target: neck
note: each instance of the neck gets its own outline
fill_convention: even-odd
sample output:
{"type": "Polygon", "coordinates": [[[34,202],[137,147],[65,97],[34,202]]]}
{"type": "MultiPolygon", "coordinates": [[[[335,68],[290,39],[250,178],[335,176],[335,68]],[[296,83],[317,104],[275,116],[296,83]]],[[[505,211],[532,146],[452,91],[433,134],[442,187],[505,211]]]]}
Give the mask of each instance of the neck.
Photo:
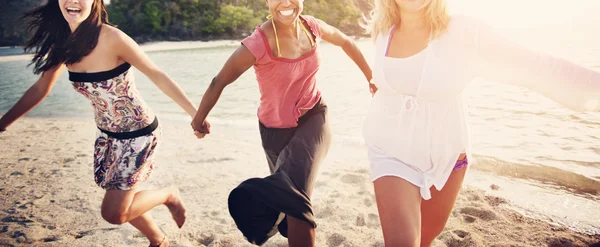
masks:
{"type": "Polygon", "coordinates": [[[428,26],[426,23],[425,17],[423,12],[401,12],[401,21],[399,27],[401,29],[410,31],[415,30],[420,30],[428,28],[428,26]]]}
{"type": "Polygon", "coordinates": [[[298,21],[294,21],[293,23],[289,24],[284,24],[280,22],[273,20],[275,24],[277,31],[278,35],[289,35],[294,37],[297,38],[299,37],[299,30],[298,21]]]}
{"type": "Polygon", "coordinates": [[[69,26],[72,34],[73,32],[74,34],[74,32],[80,24],[79,23],[75,24],[68,23],[70,24],[68,24],[69,26]]]}

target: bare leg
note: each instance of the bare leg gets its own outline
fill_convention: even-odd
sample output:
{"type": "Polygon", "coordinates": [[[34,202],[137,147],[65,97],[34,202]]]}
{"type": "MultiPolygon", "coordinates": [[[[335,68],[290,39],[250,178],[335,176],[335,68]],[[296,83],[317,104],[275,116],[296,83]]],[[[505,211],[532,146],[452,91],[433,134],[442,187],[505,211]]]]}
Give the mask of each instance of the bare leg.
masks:
{"type": "Polygon", "coordinates": [[[111,190],[107,190],[100,210],[104,219],[113,224],[123,224],[141,216],[148,211],[157,206],[164,204],[168,207],[177,225],[181,228],[185,222],[186,217],[184,205],[180,197],[179,191],[175,186],[157,190],[148,190],[137,192],[133,191],[111,190]]]}
{"type": "Polygon", "coordinates": [[[158,246],[160,243],[160,247],[169,247],[168,241],[165,239],[165,235],[158,227],[153,221],[151,216],[149,212],[147,212],[142,215],[128,222],[132,225],[148,238],[149,241],[152,246],[158,246]]]}
{"type": "Polygon", "coordinates": [[[311,247],[315,246],[315,229],[308,223],[298,219],[292,217],[288,215],[287,217],[288,231],[288,245],[291,247],[311,247]]]}
{"type": "Polygon", "coordinates": [[[421,247],[429,247],[435,239],[443,230],[445,226],[456,200],[464,179],[466,168],[462,168],[452,172],[447,182],[441,191],[439,191],[432,187],[430,191],[432,196],[431,200],[423,200],[421,204],[421,217],[422,221],[421,234],[421,247]]]}
{"type": "Polygon", "coordinates": [[[420,208],[421,200],[420,189],[416,186],[405,180],[397,177],[389,176],[378,178],[374,183],[375,193],[385,244],[386,247],[415,247],[419,246],[421,225],[420,208]]]}

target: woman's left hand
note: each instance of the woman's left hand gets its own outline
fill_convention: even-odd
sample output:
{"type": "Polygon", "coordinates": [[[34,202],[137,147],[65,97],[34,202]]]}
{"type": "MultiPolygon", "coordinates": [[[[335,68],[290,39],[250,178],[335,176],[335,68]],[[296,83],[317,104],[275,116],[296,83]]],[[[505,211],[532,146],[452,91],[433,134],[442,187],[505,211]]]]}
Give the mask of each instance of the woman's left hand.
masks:
{"type": "Polygon", "coordinates": [[[191,124],[193,131],[194,129],[194,134],[195,134],[197,138],[201,139],[205,137],[205,135],[210,133],[210,123],[206,120],[204,120],[200,126],[199,126],[193,122],[191,124]]]}
{"type": "Polygon", "coordinates": [[[372,96],[374,96],[374,95],[378,90],[377,86],[373,83],[373,80],[369,81],[369,89],[372,96]]]}

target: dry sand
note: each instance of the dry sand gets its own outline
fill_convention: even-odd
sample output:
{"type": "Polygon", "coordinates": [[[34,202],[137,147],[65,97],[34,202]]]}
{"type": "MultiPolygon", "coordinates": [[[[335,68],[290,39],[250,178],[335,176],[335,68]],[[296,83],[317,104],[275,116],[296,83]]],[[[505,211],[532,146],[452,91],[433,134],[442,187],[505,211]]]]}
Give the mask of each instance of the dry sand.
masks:
{"type": "MultiPolygon", "coordinates": [[[[103,221],[99,211],[103,191],[94,184],[92,172],[92,148],[95,135],[95,126],[92,120],[65,119],[24,118],[15,123],[7,132],[0,134],[0,246],[147,246],[146,239],[130,225],[115,226],[103,221]]],[[[260,145],[257,129],[213,124],[213,134],[204,140],[194,139],[186,124],[164,121],[162,125],[162,142],[157,155],[157,168],[143,188],[158,188],[173,184],[179,185],[189,211],[188,220],[182,230],[178,230],[164,205],[151,211],[157,223],[169,236],[172,246],[248,246],[229,215],[227,208],[227,197],[230,190],[247,178],[267,176],[268,170],[260,145]]],[[[319,225],[317,229],[317,246],[348,246],[367,247],[384,246],[367,165],[362,147],[351,147],[335,139],[330,154],[322,167],[313,198],[314,209],[319,225]]],[[[570,230],[574,228],[526,217],[514,210],[508,199],[494,195],[494,191],[488,184],[484,186],[465,185],[445,230],[437,239],[433,246],[591,246],[600,242],[600,235],[589,235],[570,230]]],[[[286,246],[286,239],[276,235],[265,246],[286,246]]],[[[599,218],[597,211],[588,217],[599,218]]]]}

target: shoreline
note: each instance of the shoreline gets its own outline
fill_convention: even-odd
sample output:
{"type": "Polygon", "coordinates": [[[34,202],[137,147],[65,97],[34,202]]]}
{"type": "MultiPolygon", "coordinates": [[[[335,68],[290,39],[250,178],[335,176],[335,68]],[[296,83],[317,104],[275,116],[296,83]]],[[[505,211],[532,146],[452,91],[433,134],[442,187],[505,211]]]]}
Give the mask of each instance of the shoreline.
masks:
{"type": "MultiPolygon", "coordinates": [[[[225,40],[203,41],[158,41],[148,42],[140,44],[140,48],[145,52],[173,51],[175,50],[198,49],[205,49],[225,47],[234,47],[239,45],[241,40],[225,40]]],[[[17,61],[30,60],[33,56],[32,54],[20,53],[22,54],[0,56],[0,62],[6,62],[17,61]]],[[[16,47],[0,47],[0,49],[21,49],[23,48],[18,46],[16,47]]]]}

